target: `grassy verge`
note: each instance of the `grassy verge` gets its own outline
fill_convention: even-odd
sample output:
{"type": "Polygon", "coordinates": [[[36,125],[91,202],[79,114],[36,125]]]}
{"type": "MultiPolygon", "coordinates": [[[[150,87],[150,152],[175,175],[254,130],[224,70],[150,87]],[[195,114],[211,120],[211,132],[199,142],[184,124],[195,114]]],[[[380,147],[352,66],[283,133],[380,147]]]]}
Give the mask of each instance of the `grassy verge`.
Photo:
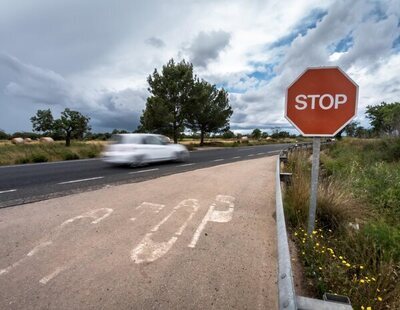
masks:
{"type": "Polygon", "coordinates": [[[4,143],[0,144],[0,165],[20,164],[45,162],[67,160],[71,160],[98,157],[103,148],[104,143],[100,142],[73,142],[70,147],[65,147],[65,142],[56,142],[51,144],[37,143],[18,145],[14,145],[10,143],[4,143]]]}
{"type": "Polygon", "coordinates": [[[349,296],[355,309],[400,309],[400,226],[399,222],[400,206],[400,139],[386,139],[384,140],[347,140],[339,142],[323,151],[321,155],[321,171],[318,198],[316,229],[311,236],[307,236],[305,228],[308,214],[311,166],[309,153],[299,151],[291,154],[286,168],[293,173],[293,184],[285,190],[285,211],[289,227],[292,231],[292,236],[298,246],[307,277],[312,280],[315,296],[320,298],[325,291],[349,296]]]}
{"type": "MultiPolygon", "coordinates": [[[[280,139],[270,139],[268,140],[264,139],[256,140],[251,139],[246,141],[243,141],[235,139],[222,139],[216,138],[214,139],[206,139],[203,146],[206,147],[242,147],[260,145],[276,144],[283,143],[297,143],[299,139],[288,138],[280,139]]],[[[184,139],[179,141],[179,143],[183,144],[190,150],[200,147],[200,139],[184,139]]]]}

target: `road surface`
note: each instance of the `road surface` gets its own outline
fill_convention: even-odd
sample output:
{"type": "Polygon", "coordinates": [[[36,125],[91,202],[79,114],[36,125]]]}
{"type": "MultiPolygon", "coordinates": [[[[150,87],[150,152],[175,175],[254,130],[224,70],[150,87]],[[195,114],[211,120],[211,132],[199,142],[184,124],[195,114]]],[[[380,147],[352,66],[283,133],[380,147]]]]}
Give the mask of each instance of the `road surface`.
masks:
{"type": "Polygon", "coordinates": [[[119,185],[18,206],[0,209],[0,309],[277,309],[276,266],[276,236],[274,216],[274,172],[276,157],[264,157],[175,174],[141,182],[119,185]]]}
{"type": "Polygon", "coordinates": [[[275,155],[282,149],[289,146],[287,144],[274,144],[261,146],[230,148],[192,152],[189,161],[182,164],[172,162],[131,169],[124,167],[117,168],[108,166],[99,159],[89,160],[67,161],[61,162],[0,167],[0,208],[51,198],[114,184],[138,182],[158,177],[222,164],[267,156],[275,155]]]}

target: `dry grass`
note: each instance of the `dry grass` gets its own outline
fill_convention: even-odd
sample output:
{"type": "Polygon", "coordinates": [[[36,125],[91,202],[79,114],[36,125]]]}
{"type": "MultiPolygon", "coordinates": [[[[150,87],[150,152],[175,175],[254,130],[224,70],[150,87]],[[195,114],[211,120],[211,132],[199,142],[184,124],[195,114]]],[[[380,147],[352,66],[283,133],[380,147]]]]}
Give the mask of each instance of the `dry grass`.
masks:
{"type": "MultiPolygon", "coordinates": [[[[352,184],[354,178],[336,177],[335,173],[327,173],[322,169],[320,177],[317,207],[317,215],[316,230],[312,236],[307,236],[305,228],[308,216],[311,167],[310,154],[305,151],[298,151],[289,155],[289,163],[285,169],[293,173],[293,182],[285,191],[285,214],[290,226],[306,271],[306,275],[312,282],[319,298],[325,291],[349,296],[354,309],[372,307],[372,309],[400,309],[400,283],[399,279],[400,265],[400,231],[387,223],[380,213],[353,194],[354,188],[352,184]],[[360,229],[351,228],[348,223],[357,223],[360,229]]],[[[351,162],[347,162],[347,169],[351,169],[351,162]]],[[[366,144],[356,146],[362,149],[366,144]]],[[[346,162],[340,164],[346,165],[346,162]]]]}
{"type": "Polygon", "coordinates": [[[61,141],[57,141],[51,144],[47,144],[36,142],[20,145],[14,145],[9,142],[7,142],[0,144],[0,165],[20,164],[29,163],[54,161],[80,159],[87,158],[94,158],[100,155],[105,143],[101,141],[81,142],[73,142],[70,147],[65,147],[65,142],[61,141]]]}

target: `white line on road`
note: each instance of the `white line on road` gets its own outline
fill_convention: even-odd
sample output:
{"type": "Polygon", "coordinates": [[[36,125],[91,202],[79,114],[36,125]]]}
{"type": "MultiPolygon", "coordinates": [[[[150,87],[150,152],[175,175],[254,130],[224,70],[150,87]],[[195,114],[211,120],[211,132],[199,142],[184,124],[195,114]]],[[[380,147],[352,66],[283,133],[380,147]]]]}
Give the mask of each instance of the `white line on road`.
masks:
{"type": "Polygon", "coordinates": [[[240,156],[234,156],[236,157],[232,157],[232,159],[238,159],[242,157],[240,156]]]}
{"type": "Polygon", "coordinates": [[[271,151],[267,152],[267,154],[276,153],[276,152],[280,152],[280,150],[274,150],[276,151],[271,151]]]}
{"type": "Polygon", "coordinates": [[[89,181],[93,180],[102,179],[105,177],[103,176],[99,176],[101,177],[97,177],[82,179],[74,180],[62,182],[58,183],[59,185],[75,183],[89,181]]]}
{"type": "Polygon", "coordinates": [[[244,151],[254,149],[252,148],[246,148],[242,149],[238,149],[238,151],[244,151]]]}
{"type": "Polygon", "coordinates": [[[251,157],[255,155],[256,154],[250,154],[246,156],[251,157]]]}
{"type": "Polygon", "coordinates": [[[8,190],[0,191],[0,194],[14,192],[18,190],[16,189],[10,189],[12,190],[8,190]]]}
{"type": "Polygon", "coordinates": [[[179,165],[176,167],[185,167],[195,165],[195,163],[189,163],[185,164],[179,165]]]}
{"type": "Polygon", "coordinates": [[[64,270],[67,268],[65,267],[57,267],[55,271],[52,273],[44,277],[39,281],[41,284],[45,284],[55,277],[64,270]]]}
{"type": "Polygon", "coordinates": [[[127,174],[136,174],[148,172],[155,171],[159,170],[159,168],[152,168],[154,169],[149,169],[137,171],[131,172],[127,174]]]}
{"type": "Polygon", "coordinates": [[[256,155],[264,155],[266,153],[263,152],[259,152],[261,153],[257,153],[256,155]]]}
{"type": "Polygon", "coordinates": [[[217,162],[225,160],[223,159],[217,159],[213,160],[213,162],[217,162]]]}

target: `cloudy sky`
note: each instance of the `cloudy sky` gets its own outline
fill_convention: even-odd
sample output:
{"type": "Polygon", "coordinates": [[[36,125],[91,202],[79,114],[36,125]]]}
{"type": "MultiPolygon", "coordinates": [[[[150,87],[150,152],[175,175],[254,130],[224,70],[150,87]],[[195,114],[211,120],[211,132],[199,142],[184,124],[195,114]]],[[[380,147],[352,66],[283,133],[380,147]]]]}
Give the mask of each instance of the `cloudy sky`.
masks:
{"type": "Polygon", "coordinates": [[[135,130],[148,95],[146,77],[156,68],[160,69],[171,57],[177,60],[186,59],[193,63],[197,75],[228,90],[234,113],[231,120],[231,129],[242,130],[257,128],[290,127],[283,114],[285,89],[307,66],[339,65],[360,86],[358,119],[364,125],[368,124],[364,116],[365,106],[400,100],[400,1],[339,0],[335,1],[305,0],[281,1],[259,0],[167,0],[126,1],[86,0],[0,0],[0,128],[9,132],[32,129],[29,118],[39,109],[51,108],[55,117],[66,107],[78,110],[91,117],[93,131],[106,131],[114,128],[135,130]]]}

